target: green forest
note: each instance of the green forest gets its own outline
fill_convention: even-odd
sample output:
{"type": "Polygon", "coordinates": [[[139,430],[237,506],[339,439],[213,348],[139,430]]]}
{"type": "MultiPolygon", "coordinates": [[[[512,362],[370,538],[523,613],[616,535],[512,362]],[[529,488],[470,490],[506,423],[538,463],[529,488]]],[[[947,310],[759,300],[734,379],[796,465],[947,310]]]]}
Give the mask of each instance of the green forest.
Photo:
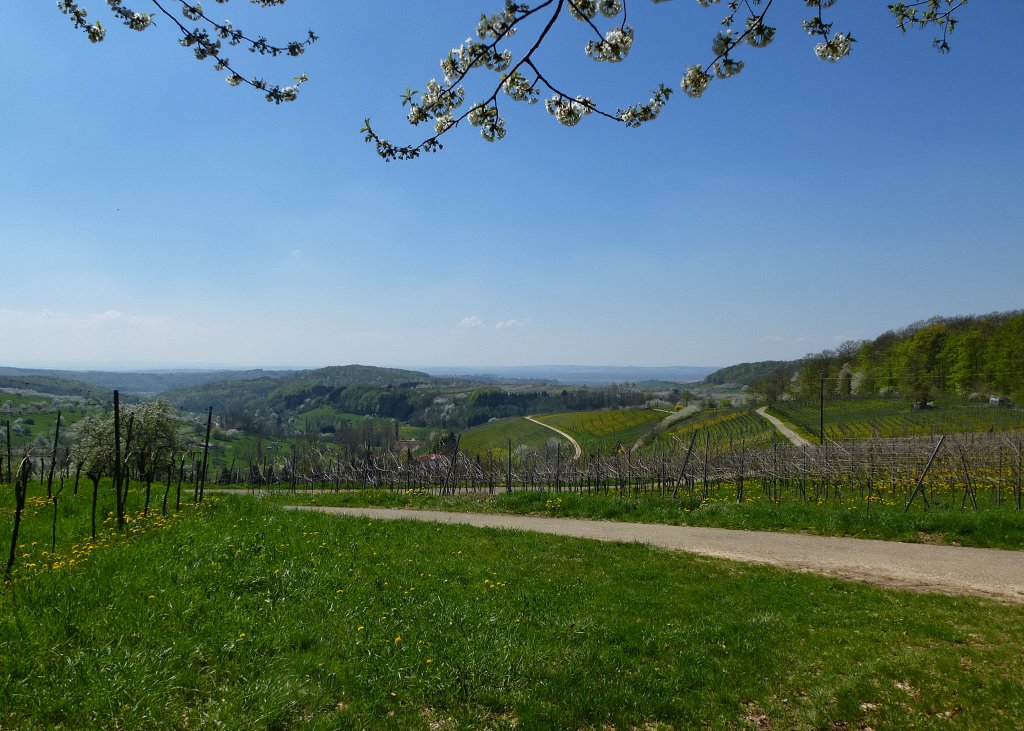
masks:
{"type": "Polygon", "coordinates": [[[937,396],[953,396],[979,401],[997,398],[1002,403],[1024,403],[1024,310],[980,316],[938,317],[915,323],[896,331],[888,331],[869,341],[850,341],[834,349],[808,355],[799,362],[777,367],[754,382],[752,389],[771,403],[786,395],[797,398],[818,398],[824,384],[825,396],[900,396],[922,406],[937,396]]]}

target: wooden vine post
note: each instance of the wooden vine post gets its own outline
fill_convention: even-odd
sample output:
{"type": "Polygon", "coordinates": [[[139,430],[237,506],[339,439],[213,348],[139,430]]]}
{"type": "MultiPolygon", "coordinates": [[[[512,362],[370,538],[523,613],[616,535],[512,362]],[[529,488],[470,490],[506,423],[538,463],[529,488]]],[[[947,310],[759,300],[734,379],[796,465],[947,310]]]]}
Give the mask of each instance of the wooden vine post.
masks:
{"type": "Polygon", "coordinates": [[[53,497],[52,490],[54,472],[57,462],[57,454],[61,422],[61,411],[58,409],[56,419],[55,434],[52,453],[50,468],[48,475],[47,486],[47,496],[49,500],[53,497]]]}
{"type": "MultiPolygon", "coordinates": [[[[212,405],[208,410],[208,416],[202,463],[199,486],[198,502],[202,503],[204,495],[206,477],[207,471],[209,446],[212,424],[212,405]]],[[[294,471],[294,456],[293,458],[293,473],[294,471]]]]}
{"type": "Polygon", "coordinates": [[[31,471],[31,463],[27,457],[22,460],[14,485],[15,495],[15,512],[9,556],[4,575],[5,582],[9,583],[16,556],[17,543],[22,514],[25,506],[28,482],[31,471]]]}
{"type": "Polygon", "coordinates": [[[675,484],[672,496],[673,499],[677,499],[680,485],[685,476],[686,471],[693,449],[697,435],[697,430],[693,430],[690,442],[681,468],[675,484]]]}
{"type": "Polygon", "coordinates": [[[905,505],[904,513],[907,513],[918,492],[921,492],[926,511],[929,507],[927,496],[921,489],[925,478],[935,458],[943,444],[946,436],[942,435],[939,440],[929,458],[923,471],[905,505]]]}
{"type": "Polygon", "coordinates": [[[118,530],[122,530],[124,523],[121,475],[122,471],[120,433],[120,404],[119,391],[114,389],[114,478],[115,496],[117,516],[117,524],[118,530]]]}
{"type": "Polygon", "coordinates": [[[975,490],[972,483],[969,469],[962,446],[958,441],[957,445],[961,464],[963,468],[965,479],[965,487],[961,502],[960,510],[963,510],[965,506],[967,497],[970,496],[973,510],[977,512],[978,508],[975,490]]]}

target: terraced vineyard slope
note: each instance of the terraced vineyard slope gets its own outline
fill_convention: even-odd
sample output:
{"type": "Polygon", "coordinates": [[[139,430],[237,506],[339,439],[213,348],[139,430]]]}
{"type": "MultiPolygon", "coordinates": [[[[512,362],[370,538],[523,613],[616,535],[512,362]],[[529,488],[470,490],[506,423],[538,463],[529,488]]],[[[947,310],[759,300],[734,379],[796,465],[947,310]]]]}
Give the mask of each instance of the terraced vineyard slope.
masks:
{"type": "MultiPolygon", "coordinates": [[[[826,400],[824,406],[825,437],[835,441],[889,437],[923,436],[973,432],[1018,430],[1024,428],[1024,408],[1003,408],[951,399],[937,399],[932,408],[914,409],[908,400],[870,397],[826,400]]],[[[771,406],[770,413],[794,425],[807,439],[817,439],[819,426],[819,404],[806,402],[785,402],[771,406]]]]}
{"type": "Polygon", "coordinates": [[[534,449],[541,449],[553,439],[562,443],[564,449],[569,447],[569,443],[551,430],[530,421],[523,417],[515,417],[491,422],[468,430],[462,433],[460,441],[460,449],[469,454],[482,454],[492,450],[506,450],[511,440],[513,451],[521,445],[534,449]]]}
{"type": "Polygon", "coordinates": [[[534,417],[536,420],[559,429],[569,434],[578,441],[585,452],[623,448],[630,449],[638,439],[656,426],[667,415],[661,411],[643,408],[644,409],[621,409],[541,415],[534,417]]]}

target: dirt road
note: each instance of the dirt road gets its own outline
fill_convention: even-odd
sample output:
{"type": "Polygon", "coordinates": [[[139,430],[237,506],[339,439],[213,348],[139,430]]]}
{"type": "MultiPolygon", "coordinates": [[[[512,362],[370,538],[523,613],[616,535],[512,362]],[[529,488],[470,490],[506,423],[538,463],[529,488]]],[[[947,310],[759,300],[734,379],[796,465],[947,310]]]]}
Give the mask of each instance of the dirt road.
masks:
{"type": "Polygon", "coordinates": [[[526,419],[536,424],[551,430],[568,440],[574,448],[575,452],[573,460],[578,460],[582,455],[582,449],[579,443],[569,434],[557,428],[539,421],[532,416],[525,416],[526,419]]]}
{"type": "Polygon", "coordinates": [[[343,515],[395,520],[414,520],[530,531],[613,542],[639,542],[662,548],[828,575],[887,587],[934,593],[981,596],[1016,603],[1024,603],[1024,552],[790,534],[648,524],[591,521],[542,517],[364,508],[339,508],[308,506],[291,506],[298,510],[312,510],[343,515]]]}
{"type": "Polygon", "coordinates": [[[766,412],[767,407],[762,407],[756,410],[756,413],[767,420],[784,436],[795,446],[809,446],[810,442],[798,434],[782,421],[766,412]]]}

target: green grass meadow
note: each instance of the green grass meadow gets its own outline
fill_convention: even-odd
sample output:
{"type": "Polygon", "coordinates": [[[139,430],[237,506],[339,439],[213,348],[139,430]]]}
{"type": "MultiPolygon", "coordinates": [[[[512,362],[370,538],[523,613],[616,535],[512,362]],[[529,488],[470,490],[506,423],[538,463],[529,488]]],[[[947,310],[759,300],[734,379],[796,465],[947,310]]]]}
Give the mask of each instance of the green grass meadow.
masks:
{"type": "MultiPolygon", "coordinates": [[[[580,729],[759,728],[1014,729],[1024,715],[1024,606],[885,590],[832,579],[651,549],[500,530],[349,518],[284,511],[273,501],[247,496],[208,496],[204,505],[164,517],[141,518],[137,491],[131,497],[134,532],[110,535],[101,544],[88,542],[88,491],[65,499],[57,555],[33,554],[35,561],[63,566],[24,568],[0,593],[0,729],[457,729],[461,728],[580,729]],[[71,566],[72,546],[91,545],[71,566]]],[[[32,541],[49,532],[48,509],[33,486],[36,512],[25,519],[32,541]]],[[[0,531],[10,531],[10,498],[5,489],[0,531]]]]}

